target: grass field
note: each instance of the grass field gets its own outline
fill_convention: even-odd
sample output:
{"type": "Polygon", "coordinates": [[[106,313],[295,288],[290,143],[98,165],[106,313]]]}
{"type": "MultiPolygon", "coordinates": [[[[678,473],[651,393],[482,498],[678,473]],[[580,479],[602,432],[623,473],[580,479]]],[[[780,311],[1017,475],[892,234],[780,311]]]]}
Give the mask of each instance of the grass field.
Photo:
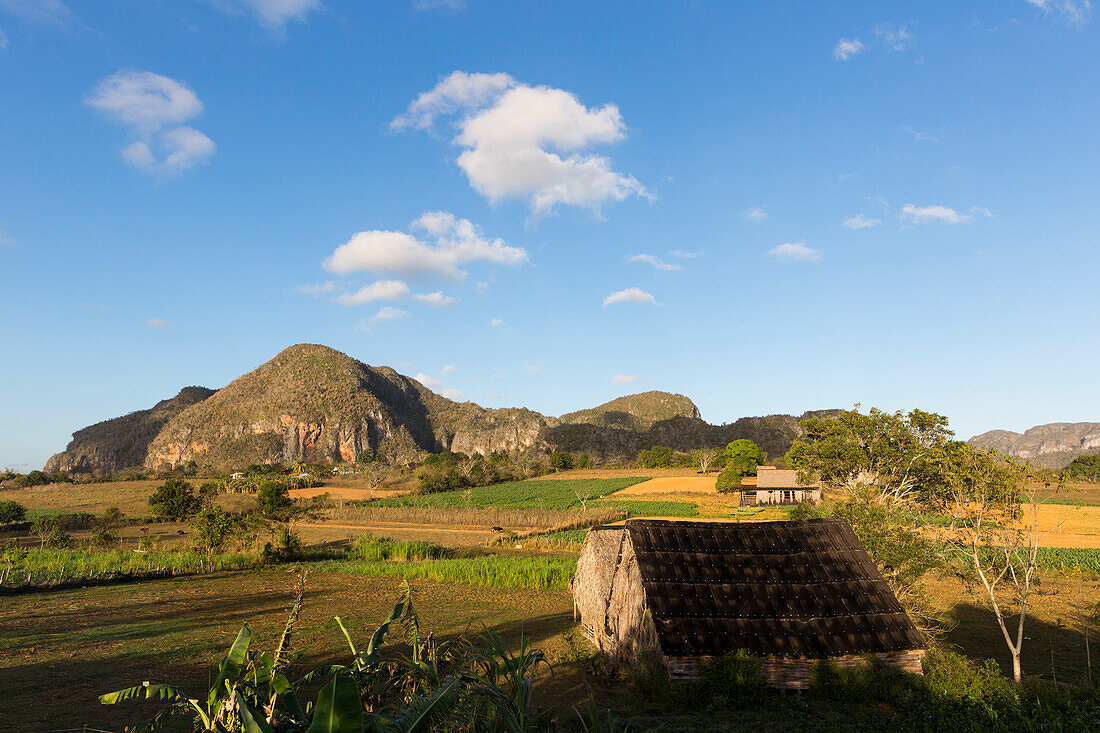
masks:
{"type": "Polygon", "coordinates": [[[381,499],[371,503],[375,506],[455,508],[482,507],[529,509],[558,509],[581,508],[583,499],[588,501],[614,493],[635,484],[647,480],[643,477],[620,477],[622,478],[559,480],[527,480],[473,488],[463,491],[451,491],[422,495],[381,499]]]}
{"type": "MultiPolygon", "coordinates": [[[[251,622],[258,649],[273,649],[289,606],[294,573],[289,566],[248,571],[14,596],[0,602],[0,687],[4,692],[4,730],[35,732],[88,725],[116,732],[149,718],[156,708],[148,703],[106,708],[97,704],[95,695],[146,680],[174,682],[193,695],[206,689],[207,677],[244,621],[251,622]]],[[[660,711],[660,704],[628,680],[608,679],[588,672],[589,649],[573,623],[571,596],[561,589],[497,588],[414,580],[414,599],[424,628],[443,638],[479,631],[483,624],[514,642],[522,632],[546,652],[554,675],[541,675],[535,686],[534,702],[556,710],[563,730],[579,730],[572,706],[584,706],[590,685],[600,703],[614,707],[619,717],[643,722],[660,711]]],[[[311,572],[295,647],[306,652],[293,663],[292,678],[325,662],[344,659],[347,648],[332,618],[339,614],[358,641],[390,610],[401,579],[336,571],[322,562],[311,572]]],[[[1044,594],[1036,599],[1023,658],[1026,673],[1066,681],[1081,681],[1084,667],[1083,638],[1072,622],[1074,595],[1100,595],[1096,579],[1073,583],[1044,575],[1044,594]]],[[[974,657],[994,656],[1003,665],[1008,662],[1001,636],[983,603],[955,580],[943,577],[930,583],[930,593],[952,625],[946,639],[974,657]]],[[[728,729],[829,730],[847,714],[844,707],[797,700],[776,709],[722,712],[728,729]]],[[[677,717],[684,730],[714,722],[700,710],[677,717]]]]}

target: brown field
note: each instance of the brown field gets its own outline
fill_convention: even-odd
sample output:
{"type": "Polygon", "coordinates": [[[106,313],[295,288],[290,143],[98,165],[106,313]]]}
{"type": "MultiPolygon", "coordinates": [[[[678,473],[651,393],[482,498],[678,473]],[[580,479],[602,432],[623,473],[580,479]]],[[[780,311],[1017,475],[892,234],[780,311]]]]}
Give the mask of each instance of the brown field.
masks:
{"type": "Polygon", "coordinates": [[[1079,506],[1045,504],[1038,506],[1038,526],[1042,537],[1040,541],[1041,546],[1073,548],[1091,548],[1100,547],[1100,506],[1079,506]]]}
{"type": "Polygon", "coordinates": [[[660,477],[630,486],[615,493],[615,497],[636,497],[649,499],[658,496],[662,498],[672,495],[716,495],[716,476],[707,476],[693,475],[678,477],[660,477]]]}

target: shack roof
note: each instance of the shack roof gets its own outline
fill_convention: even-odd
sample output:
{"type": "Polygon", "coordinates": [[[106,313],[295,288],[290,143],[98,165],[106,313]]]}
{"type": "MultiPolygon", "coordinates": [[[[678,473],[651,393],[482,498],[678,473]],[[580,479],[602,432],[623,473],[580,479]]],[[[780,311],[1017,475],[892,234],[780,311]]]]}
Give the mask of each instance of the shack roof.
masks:
{"type": "Polygon", "coordinates": [[[797,470],[778,469],[768,466],[759,466],[756,484],[759,489],[796,489],[817,488],[819,484],[802,484],[797,481],[797,470]]]}
{"type": "Polygon", "coordinates": [[[741,648],[755,655],[817,658],[926,648],[925,642],[851,529],[843,519],[748,523],[629,520],[626,524],[661,648],[666,656],[700,656],[726,654],[741,648]]]}

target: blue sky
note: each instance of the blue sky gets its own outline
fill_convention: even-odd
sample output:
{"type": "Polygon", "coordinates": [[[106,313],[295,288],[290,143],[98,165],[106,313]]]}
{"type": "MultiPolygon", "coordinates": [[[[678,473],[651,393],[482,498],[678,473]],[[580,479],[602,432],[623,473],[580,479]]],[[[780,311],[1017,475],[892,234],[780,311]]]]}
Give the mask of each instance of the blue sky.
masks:
{"type": "Polygon", "coordinates": [[[38,467],[84,425],[151,405],[192,383],[218,388],[294,342],[326,343],[372,365],[389,365],[450,395],[493,407],[519,405],[556,415],[637,391],[660,389],[689,394],[709,421],[837,406],[919,407],[947,414],[960,435],[1054,421],[1100,420],[1096,291],[1100,221],[1097,18],[1088,0],[1008,0],[999,3],[567,2],[260,0],[0,0],[0,384],[0,465],[38,467]]]}

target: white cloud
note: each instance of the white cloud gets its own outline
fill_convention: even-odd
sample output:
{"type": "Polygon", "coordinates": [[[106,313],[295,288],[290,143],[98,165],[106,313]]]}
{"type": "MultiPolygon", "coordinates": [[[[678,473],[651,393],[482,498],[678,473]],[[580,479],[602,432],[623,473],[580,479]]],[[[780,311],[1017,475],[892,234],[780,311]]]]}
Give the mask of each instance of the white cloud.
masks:
{"type": "Polygon", "coordinates": [[[745,213],[746,218],[755,223],[761,223],[769,219],[769,217],[763,207],[758,205],[759,206],[754,206],[745,213]]]}
{"type": "Polygon", "coordinates": [[[608,295],[602,302],[605,307],[610,305],[622,303],[647,303],[656,305],[658,304],[653,295],[636,287],[631,287],[608,295]]]}
{"type": "Polygon", "coordinates": [[[1058,14],[1068,23],[1079,27],[1085,24],[1091,16],[1092,8],[1090,0],[1028,0],[1029,4],[1042,10],[1045,15],[1053,11],[1058,14]]]}
{"type": "Polygon", "coordinates": [[[9,44],[8,39],[5,33],[0,28],[0,50],[3,50],[7,48],[9,44]]]}
{"type": "Polygon", "coordinates": [[[146,172],[169,176],[177,174],[209,161],[216,151],[215,143],[203,133],[182,123],[201,114],[204,107],[193,90],[181,82],[152,72],[120,71],[100,81],[85,100],[87,104],[129,128],[136,139],[123,149],[122,156],[129,164],[146,172]]]}
{"type": "Polygon", "coordinates": [[[598,209],[608,201],[620,201],[632,195],[650,196],[643,185],[633,177],[614,172],[610,158],[582,152],[591,146],[619,142],[627,130],[616,105],[607,104],[599,108],[587,108],[570,92],[545,86],[526,86],[504,73],[486,74],[455,71],[430,90],[421,94],[391,124],[392,130],[432,129],[438,116],[461,116],[456,123],[458,133],[453,142],[463,149],[456,160],[474,189],[494,203],[507,198],[524,198],[537,216],[552,212],[559,204],[598,209]]]}
{"type": "Polygon", "coordinates": [[[459,369],[452,365],[444,365],[440,371],[441,374],[446,375],[459,371],[459,369]]]}
{"type": "Polygon", "coordinates": [[[918,130],[909,125],[903,125],[899,128],[914,138],[913,139],[919,142],[925,142],[938,143],[940,142],[939,138],[932,134],[924,131],[918,130]]]}
{"type": "Polygon", "coordinates": [[[833,56],[836,60],[846,61],[862,51],[864,47],[863,43],[857,38],[853,39],[847,39],[841,38],[837,43],[833,50],[833,56]]]}
{"type": "Polygon", "coordinates": [[[410,290],[406,283],[398,280],[380,280],[361,288],[353,293],[345,293],[338,296],[337,301],[343,305],[348,306],[360,305],[379,300],[398,300],[406,297],[410,294],[410,290]]]}
{"type": "Polygon", "coordinates": [[[446,308],[458,304],[458,299],[454,297],[445,295],[440,291],[436,291],[431,293],[414,295],[413,298],[419,302],[434,308],[446,308]]]}
{"type": "Polygon", "coordinates": [[[654,255],[644,254],[638,254],[629,256],[625,258],[625,262],[638,262],[651,265],[655,269],[661,271],[672,271],[681,270],[681,266],[676,264],[668,263],[664,262],[654,255]]]}
{"type": "Polygon", "coordinates": [[[682,259],[694,259],[699,257],[702,253],[701,251],[694,251],[672,250],[668,253],[674,257],[682,259]]]}
{"type": "Polygon", "coordinates": [[[160,318],[149,318],[143,321],[143,325],[148,328],[157,329],[165,329],[171,327],[171,324],[167,320],[160,318]]]}
{"type": "Polygon", "coordinates": [[[152,145],[143,141],[137,141],[123,149],[123,158],[132,165],[147,172],[163,174],[171,176],[208,162],[216,152],[216,145],[204,134],[193,128],[184,126],[168,130],[156,136],[152,145]]]}
{"type": "Polygon", "coordinates": [[[289,21],[303,21],[308,13],[321,7],[321,0],[208,0],[212,4],[230,12],[240,12],[252,14],[262,26],[277,32],[281,32],[289,21]]]}
{"type": "Polygon", "coordinates": [[[344,275],[356,272],[391,273],[412,277],[438,276],[454,281],[461,281],[467,274],[458,266],[476,261],[483,261],[505,265],[517,265],[527,260],[527,250],[507,245],[502,239],[486,239],[480,228],[465,219],[458,219],[448,212],[428,212],[412,223],[412,228],[424,230],[434,242],[430,244],[404,232],[374,230],[357,233],[346,243],[337,248],[324,262],[324,267],[330,271],[344,275]]]}
{"type": "Polygon", "coordinates": [[[454,401],[465,401],[465,396],[459,389],[453,388],[447,388],[438,390],[438,394],[454,401]]]}
{"type": "Polygon", "coordinates": [[[368,329],[377,323],[386,322],[407,318],[411,316],[410,312],[391,306],[385,306],[367,320],[366,325],[368,329]]]}
{"type": "Polygon", "coordinates": [[[913,39],[912,35],[905,26],[895,25],[883,23],[875,26],[874,31],[875,34],[886,48],[893,51],[902,51],[911,48],[913,39]]]}
{"type": "Polygon", "coordinates": [[[503,318],[499,317],[494,317],[490,322],[491,327],[500,327],[504,326],[505,322],[503,318]]]}
{"type": "Polygon", "coordinates": [[[0,247],[14,247],[16,243],[1,230],[0,229],[0,247]]]}
{"type": "Polygon", "coordinates": [[[293,287],[293,292],[304,294],[318,296],[332,293],[337,290],[337,284],[332,281],[316,284],[306,284],[293,287]]]}
{"type": "Polygon", "coordinates": [[[433,389],[442,386],[442,382],[441,381],[423,373],[417,373],[414,378],[417,381],[425,386],[433,389]]]}
{"type": "Polygon", "coordinates": [[[485,397],[491,399],[498,399],[502,396],[500,394],[493,391],[488,391],[485,393],[485,397]]]}
{"type": "Polygon", "coordinates": [[[0,10],[4,10],[21,19],[35,25],[67,30],[81,24],[78,18],[61,0],[0,0],[0,10]]]}
{"type": "Polygon", "coordinates": [[[442,9],[457,12],[465,9],[466,5],[465,0],[416,0],[413,4],[414,9],[421,11],[428,10],[442,9]]]}
{"type": "Polygon", "coordinates": [[[87,98],[87,104],[107,114],[122,123],[143,131],[155,131],[166,125],[178,124],[201,114],[203,107],[195,92],[179,81],[152,72],[120,71],[100,81],[87,98]]]}
{"type": "Polygon", "coordinates": [[[822,254],[821,250],[815,249],[807,246],[804,240],[793,243],[783,243],[769,250],[768,255],[780,259],[793,261],[808,262],[818,261],[822,254]]]}
{"type": "Polygon", "coordinates": [[[541,368],[533,364],[529,364],[525,366],[525,372],[532,374],[541,374],[541,368]]]}
{"type": "Polygon", "coordinates": [[[479,281],[474,283],[474,287],[477,294],[482,295],[487,294],[489,287],[489,283],[486,281],[479,281]]]}
{"type": "Polygon", "coordinates": [[[970,222],[976,217],[992,217],[992,213],[987,209],[980,207],[972,207],[966,212],[960,212],[948,207],[940,205],[934,205],[919,207],[912,204],[907,204],[902,207],[900,216],[903,220],[913,224],[932,223],[941,223],[953,225],[970,222]]]}
{"type": "Polygon", "coordinates": [[[640,377],[640,375],[633,375],[615,374],[612,378],[611,382],[614,384],[631,384],[637,381],[640,377]]]}
{"type": "Polygon", "coordinates": [[[842,224],[849,229],[859,229],[870,228],[881,225],[881,220],[867,217],[862,214],[858,214],[848,218],[842,224]]]}

